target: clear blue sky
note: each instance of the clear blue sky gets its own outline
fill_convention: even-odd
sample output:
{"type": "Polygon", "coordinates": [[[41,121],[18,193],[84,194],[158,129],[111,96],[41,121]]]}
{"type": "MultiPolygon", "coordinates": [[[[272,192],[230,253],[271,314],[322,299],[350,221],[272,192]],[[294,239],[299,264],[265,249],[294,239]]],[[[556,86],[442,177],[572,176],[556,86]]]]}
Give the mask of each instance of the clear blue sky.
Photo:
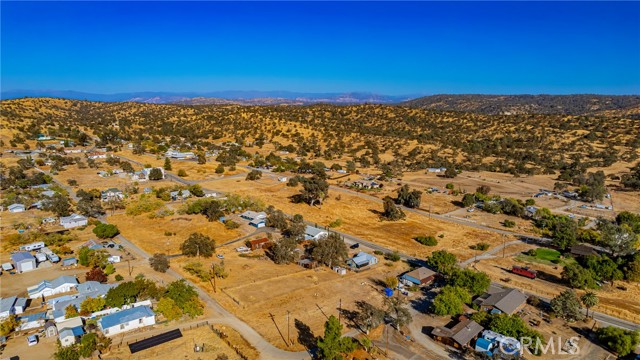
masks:
{"type": "Polygon", "coordinates": [[[317,92],[365,91],[389,94],[478,93],[583,93],[640,94],[640,2],[497,2],[491,3],[469,2],[342,2],[235,2],[2,2],[1,17],[1,89],[55,89],[103,93],[146,91],[282,90],[317,92]]]}

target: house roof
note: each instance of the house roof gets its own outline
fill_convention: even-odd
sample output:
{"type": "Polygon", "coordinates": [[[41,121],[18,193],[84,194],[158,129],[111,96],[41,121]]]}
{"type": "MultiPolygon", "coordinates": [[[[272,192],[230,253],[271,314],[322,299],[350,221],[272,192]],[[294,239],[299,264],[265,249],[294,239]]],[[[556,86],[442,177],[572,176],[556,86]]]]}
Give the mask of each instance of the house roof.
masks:
{"type": "Polygon", "coordinates": [[[20,306],[18,307],[26,308],[27,303],[27,299],[25,298],[17,298],[14,304],[15,308],[16,307],[20,306]]]}
{"type": "Polygon", "coordinates": [[[95,240],[94,239],[90,239],[85,243],[81,246],[94,250],[102,249],[103,247],[103,245],[95,240]]]}
{"type": "Polygon", "coordinates": [[[73,337],[80,336],[84,334],[84,330],[81,326],[77,326],[77,327],[70,328],[66,328],[59,332],[59,338],[62,339],[68,337],[73,337]]]}
{"type": "Polygon", "coordinates": [[[19,317],[19,320],[24,323],[29,322],[45,319],[46,317],[46,312],[38,312],[40,313],[31,314],[19,317]]]}
{"type": "Polygon", "coordinates": [[[372,255],[364,252],[359,252],[358,254],[351,259],[355,264],[359,266],[368,264],[373,259],[376,257],[372,255]]]}
{"type": "Polygon", "coordinates": [[[25,205],[17,203],[16,203],[9,205],[7,208],[10,210],[18,208],[25,208],[25,205]]]}
{"type": "Polygon", "coordinates": [[[441,327],[435,328],[432,332],[433,335],[450,338],[462,345],[467,345],[469,341],[479,334],[483,329],[481,325],[469,319],[466,319],[461,321],[457,324],[451,328],[441,327]]]}
{"type": "Polygon", "coordinates": [[[259,238],[261,239],[250,240],[250,242],[252,245],[256,245],[264,243],[269,242],[269,239],[267,238],[259,238]]]}
{"type": "Polygon", "coordinates": [[[75,317],[61,321],[57,323],[57,328],[60,330],[69,329],[77,327],[82,327],[83,323],[82,318],[78,316],[79,317],[75,317]]]}
{"type": "Polygon", "coordinates": [[[428,278],[435,275],[437,273],[432,270],[425,267],[421,267],[416,269],[405,274],[405,276],[409,276],[419,280],[427,279],[428,278]]]}
{"type": "Polygon", "coordinates": [[[585,256],[592,255],[596,255],[597,251],[592,247],[584,244],[579,244],[571,247],[571,251],[570,249],[571,254],[576,255],[585,256]]]}
{"type": "Polygon", "coordinates": [[[12,297],[4,298],[0,299],[0,313],[9,312],[13,307],[18,297],[14,296],[10,296],[12,297]]]}
{"type": "Polygon", "coordinates": [[[506,290],[492,294],[487,298],[481,302],[481,305],[486,306],[492,306],[507,314],[512,314],[519,307],[526,302],[528,296],[516,289],[506,289],[506,290]]]}
{"type": "Polygon", "coordinates": [[[315,237],[323,233],[326,233],[326,231],[307,225],[305,229],[305,235],[312,237],[315,237]]]}
{"type": "Polygon", "coordinates": [[[99,321],[100,327],[103,329],[105,329],[125,323],[142,318],[155,316],[155,313],[147,306],[140,306],[120,311],[113,314],[102,317],[99,321]]]}
{"type": "Polygon", "coordinates": [[[87,218],[81,215],[77,214],[72,214],[72,215],[65,217],[60,217],[60,223],[71,222],[81,221],[84,220],[88,220],[87,218]]]}
{"type": "Polygon", "coordinates": [[[48,288],[55,289],[66,284],[78,284],[77,280],[74,276],[63,275],[51,281],[45,280],[34,286],[27,288],[29,295],[38,293],[48,288]]]}
{"type": "Polygon", "coordinates": [[[112,288],[117,286],[118,284],[112,283],[114,284],[103,284],[96,281],[88,281],[77,285],[77,290],[80,294],[85,295],[89,297],[99,297],[103,296],[112,288]]]}
{"type": "Polygon", "coordinates": [[[16,253],[11,255],[11,259],[16,263],[27,260],[30,260],[35,261],[35,257],[29,253],[27,252],[18,252],[16,253]]]}

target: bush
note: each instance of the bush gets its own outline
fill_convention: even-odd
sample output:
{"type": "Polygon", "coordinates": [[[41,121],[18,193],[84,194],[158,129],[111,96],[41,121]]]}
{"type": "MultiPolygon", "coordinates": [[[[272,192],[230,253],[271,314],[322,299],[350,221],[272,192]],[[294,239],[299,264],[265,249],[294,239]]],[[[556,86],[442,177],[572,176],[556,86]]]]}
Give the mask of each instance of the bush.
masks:
{"type": "Polygon", "coordinates": [[[506,218],[503,222],[503,225],[508,228],[512,228],[515,227],[516,223],[514,221],[507,219],[506,218]]]}
{"type": "Polygon", "coordinates": [[[418,236],[413,239],[415,240],[421,244],[428,246],[435,246],[438,244],[437,239],[433,236],[418,236]]]}
{"type": "Polygon", "coordinates": [[[183,169],[179,169],[177,175],[180,177],[184,177],[188,176],[186,171],[183,169]]]}
{"type": "Polygon", "coordinates": [[[231,230],[239,228],[240,226],[238,223],[232,220],[228,220],[223,224],[225,224],[225,228],[231,230]]]}
{"type": "Polygon", "coordinates": [[[387,253],[385,255],[385,259],[390,261],[395,262],[399,261],[401,258],[401,257],[398,251],[393,251],[395,252],[387,253]]]}
{"type": "Polygon", "coordinates": [[[335,220],[328,225],[330,228],[334,228],[339,227],[343,224],[343,222],[341,218],[339,218],[335,220]]]}
{"type": "Polygon", "coordinates": [[[115,280],[118,281],[123,281],[124,279],[124,277],[122,275],[118,274],[115,275],[115,280]]]}
{"type": "Polygon", "coordinates": [[[156,271],[163,273],[167,271],[167,270],[170,266],[170,263],[168,257],[164,254],[160,253],[156,253],[150,258],[149,259],[150,266],[156,271]]]}
{"type": "Polygon", "coordinates": [[[474,245],[471,245],[470,248],[474,250],[485,251],[489,249],[490,245],[490,244],[482,242],[474,245]]]}

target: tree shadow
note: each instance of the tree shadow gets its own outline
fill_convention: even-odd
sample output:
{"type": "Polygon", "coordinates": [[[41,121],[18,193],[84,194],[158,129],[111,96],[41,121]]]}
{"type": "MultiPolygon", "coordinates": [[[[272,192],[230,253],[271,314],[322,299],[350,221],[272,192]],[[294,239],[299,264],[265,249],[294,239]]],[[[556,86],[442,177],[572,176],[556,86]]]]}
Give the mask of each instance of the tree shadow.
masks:
{"type": "Polygon", "coordinates": [[[349,327],[354,328],[359,328],[357,325],[356,320],[358,313],[357,311],[345,309],[343,307],[342,309],[338,309],[340,313],[342,318],[347,322],[349,327]]]}
{"type": "Polygon", "coordinates": [[[373,278],[368,278],[369,281],[373,286],[378,287],[383,289],[387,287],[386,283],[381,279],[373,278]]]}
{"type": "Polygon", "coordinates": [[[298,332],[298,342],[304,346],[307,350],[314,349],[317,345],[317,337],[314,335],[309,326],[304,323],[298,319],[294,319],[294,325],[298,332]]]}

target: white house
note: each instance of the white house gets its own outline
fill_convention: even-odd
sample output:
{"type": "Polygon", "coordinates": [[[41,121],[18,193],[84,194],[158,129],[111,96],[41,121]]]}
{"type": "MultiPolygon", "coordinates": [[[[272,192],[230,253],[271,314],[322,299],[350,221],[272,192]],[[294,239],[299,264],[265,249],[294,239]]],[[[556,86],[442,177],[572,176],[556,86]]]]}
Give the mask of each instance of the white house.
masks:
{"type": "Polygon", "coordinates": [[[77,214],[72,214],[72,215],[65,217],[61,217],[60,220],[60,225],[67,229],[82,226],[84,226],[88,224],[88,219],[85,217],[81,215],[77,214]]]}
{"type": "Polygon", "coordinates": [[[24,212],[26,209],[25,205],[23,204],[14,203],[14,204],[9,205],[7,208],[9,212],[14,213],[24,212]]]}
{"type": "Polygon", "coordinates": [[[36,260],[34,256],[27,252],[18,252],[11,255],[11,260],[13,261],[15,269],[19,272],[23,272],[37,269],[36,268],[36,260]]]}
{"type": "Polygon", "coordinates": [[[27,288],[28,295],[32,299],[51,296],[57,294],[68,292],[76,288],[78,284],[78,280],[74,277],[70,276],[61,276],[51,281],[44,280],[37,285],[27,288]]]}
{"type": "Polygon", "coordinates": [[[12,297],[4,298],[0,299],[0,320],[8,317],[11,315],[18,315],[23,313],[26,307],[27,298],[19,298],[15,296],[10,296],[12,297]]]}
{"type": "Polygon", "coordinates": [[[78,342],[80,338],[84,333],[82,318],[78,316],[76,317],[59,322],[57,325],[58,336],[62,347],[70,346],[78,342]]]}
{"type": "Polygon", "coordinates": [[[116,200],[120,200],[124,199],[124,195],[122,191],[116,188],[110,188],[101,192],[101,200],[103,201],[116,200]]]}
{"type": "Polygon", "coordinates": [[[306,226],[305,231],[305,240],[314,240],[316,241],[324,237],[328,236],[328,232],[311,226],[306,226]]]}
{"type": "Polygon", "coordinates": [[[103,317],[98,320],[98,326],[105,336],[112,336],[124,332],[155,324],[155,313],[147,306],[140,306],[117,312],[103,317]]]}
{"type": "Polygon", "coordinates": [[[181,152],[177,150],[169,149],[165,154],[166,157],[177,159],[191,159],[195,157],[195,154],[192,152],[181,152]]]}

